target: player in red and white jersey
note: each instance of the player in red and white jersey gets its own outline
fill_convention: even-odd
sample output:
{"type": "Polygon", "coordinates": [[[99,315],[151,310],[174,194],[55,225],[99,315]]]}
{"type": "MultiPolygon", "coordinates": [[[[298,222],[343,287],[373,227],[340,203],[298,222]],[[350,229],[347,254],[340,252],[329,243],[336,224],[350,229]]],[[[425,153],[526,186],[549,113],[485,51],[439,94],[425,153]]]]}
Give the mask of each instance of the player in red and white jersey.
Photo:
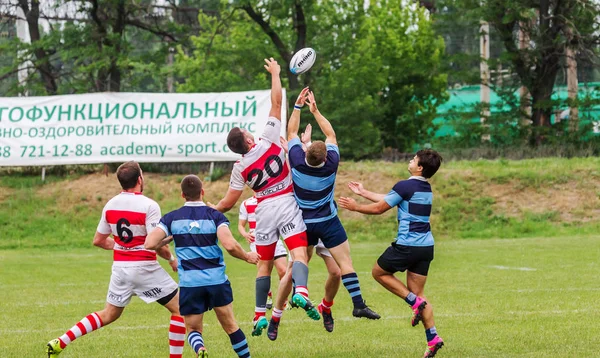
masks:
{"type": "Polygon", "coordinates": [[[281,127],[282,90],[280,77],[280,67],[274,59],[265,60],[265,67],[271,75],[271,108],[266,126],[258,141],[247,130],[236,127],[228,133],[227,144],[230,150],[243,156],[235,163],[232,171],[229,188],[225,196],[215,207],[218,211],[225,212],[231,209],[238,201],[245,185],[254,190],[258,203],[256,210],[257,223],[255,237],[258,254],[262,257],[259,262],[256,283],[256,303],[253,335],[260,335],[268,325],[265,315],[267,296],[270,289],[270,275],[277,242],[281,235],[293,258],[292,275],[296,290],[292,300],[306,311],[310,318],[320,320],[320,315],[308,298],[307,281],[308,277],[306,228],[299,208],[293,195],[292,179],[286,161],[285,153],[279,142],[281,127]]]}
{"type": "MultiPolygon", "coordinates": [[[[256,218],[255,212],[258,202],[255,196],[253,196],[241,202],[238,221],[238,232],[248,241],[251,252],[257,252],[255,240],[256,218]],[[246,223],[250,229],[247,232],[246,228],[246,223]]],[[[277,271],[280,281],[286,273],[287,267],[287,262],[286,258],[288,254],[285,248],[283,241],[280,238],[277,242],[274,257],[274,266],[277,271]]],[[[273,306],[272,294],[269,290],[267,301],[266,308],[270,310],[273,306]]]]}
{"type": "Polygon", "coordinates": [[[159,222],[161,215],[159,204],[142,194],[144,183],[142,171],[138,163],[131,161],[123,164],[117,169],[117,177],[123,189],[121,193],[110,200],[105,206],[93,242],[95,246],[114,251],[114,259],[105,308],[87,316],[60,337],[51,341],[47,345],[48,357],[55,357],[70,343],[77,338],[109,324],[118,319],[134,294],[147,303],[157,302],[164,306],[171,314],[169,334],[170,358],[181,358],[185,341],[185,328],[184,321],[179,312],[179,304],[178,285],[156,260],[156,253],[168,260],[173,270],[177,272],[177,261],[166,245],[156,252],[144,249],[144,243],[147,235],[159,222]]]}

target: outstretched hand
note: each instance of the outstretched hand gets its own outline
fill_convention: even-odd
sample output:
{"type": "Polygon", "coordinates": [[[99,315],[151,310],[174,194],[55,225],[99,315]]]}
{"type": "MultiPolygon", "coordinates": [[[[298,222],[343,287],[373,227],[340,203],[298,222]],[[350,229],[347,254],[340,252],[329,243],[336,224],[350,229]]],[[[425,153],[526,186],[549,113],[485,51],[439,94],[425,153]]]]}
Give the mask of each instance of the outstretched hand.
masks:
{"type": "Polygon", "coordinates": [[[363,191],[364,193],[364,188],[362,183],[353,181],[348,183],[348,188],[354,193],[360,196],[362,196],[363,191]]]}
{"type": "Polygon", "coordinates": [[[254,252],[249,252],[247,253],[246,262],[252,264],[257,264],[260,259],[260,255],[254,252]]]}
{"type": "Polygon", "coordinates": [[[355,211],[357,206],[357,204],[355,200],[351,198],[345,197],[340,197],[340,198],[338,201],[339,206],[343,208],[351,211],[355,211]]]}
{"type": "Polygon", "coordinates": [[[315,113],[318,111],[317,104],[314,95],[315,94],[311,91],[309,91],[307,96],[307,100],[306,102],[308,103],[310,111],[314,114],[315,113]]]}
{"type": "Polygon", "coordinates": [[[284,137],[280,136],[280,143],[282,148],[287,155],[288,152],[288,142],[284,137]]]}
{"type": "Polygon", "coordinates": [[[279,75],[281,70],[280,66],[275,59],[271,57],[270,59],[263,59],[266,63],[266,65],[264,65],[265,69],[274,76],[278,76],[279,75]]]}
{"type": "Polygon", "coordinates": [[[306,102],[307,94],[309,91],[309,87],[305,87],[300,93],[295,103],[295,105],[302,107],[305,103],[306,102]]]}
{"type": "Polygon", "coordinates": [[[310,124],[308,124],[305,129],[305,130],[301,135],[301,142],[305,144],[309,143],[311,141],[312,133],[312,125],[310,124]]]}

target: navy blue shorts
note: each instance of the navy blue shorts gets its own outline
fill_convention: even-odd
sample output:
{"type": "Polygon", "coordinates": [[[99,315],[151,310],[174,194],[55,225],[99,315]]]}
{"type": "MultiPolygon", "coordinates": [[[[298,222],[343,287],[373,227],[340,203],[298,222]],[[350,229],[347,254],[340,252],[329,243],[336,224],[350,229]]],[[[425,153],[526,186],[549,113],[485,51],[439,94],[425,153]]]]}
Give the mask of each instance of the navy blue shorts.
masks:
{"type": "Polygon", "coordinates": [[[426,246],[424,247],[397,245],[394,241],[391,246],[387,248],[385,252],[378,258],[377,263],[382,269],[390,273],[409,271],[423,276],[427,276],[431,261],[434,259],[434,246],[426,246]]]}
{"type": "Polygon", "coordinates": [[[221,284],[208,286],[196,287],[181,287],[179,301],[181,315],[201,314],[216,307],[220,307],[225,306],[233,302],[233,296],[230,283],[228,280],[221,284]]]}
{"type": "Polygon", "coordinates": [[[326,248],[333,248],[347,241],[347,235],[338,217],[336,215],[335,217],[326,221],[314,223],[306,223],[307,230],[308,244],[310,246],[316,246],[320,238],[326,248]]]}

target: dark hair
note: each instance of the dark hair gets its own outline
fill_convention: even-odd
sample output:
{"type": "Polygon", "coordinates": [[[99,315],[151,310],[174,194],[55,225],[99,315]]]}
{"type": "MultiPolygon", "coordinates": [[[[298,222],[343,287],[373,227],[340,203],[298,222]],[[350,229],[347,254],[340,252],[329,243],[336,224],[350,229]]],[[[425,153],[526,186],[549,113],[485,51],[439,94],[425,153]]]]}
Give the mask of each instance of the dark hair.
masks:
{"type": "Polygon", "coordinates": [[[124,163],[119,166],[116,173],[119,181],[121,185],[122,189],[126,190],[134,188],[137,184],[138,179],[141,175],[141,169],[138,163],[134,161],[130,161],[124,163]]]}
{"type": "Polygon", "coordinates": [[[322,141],[314,141],[311,145],[307,150],[306,155],[306,160],[309,165],[313,166],[317,166],[321,164],[325,161],[327,155],[327,151],[326,144],[322,141]]]}
{"type": "Polygon", "coordinates": [[[239,154],[245,154],[249,151],[246,144],[245,139],[244,132],[239,127],[235,127],[230,130],[227,139],[227,145],[232,152],[239,154]]]}
{"type": "Polygon", "coordinates": [[[416,155],[419,160],[418,165],[423,168],[422,173],[423,177],[430,178],[436,173],[440,166],[442,161],[442,158],[440,154],[434,150],[430,149],[425,149],[417,152],[416,155]]]}
{"type": "Polygon", "coordinates": [[[186,200],[191,201],[197,201],[200,199],[202,190],[202,183],[198,176],[194,175],[186,175],[181,182],[181,189],[184,196],[186,200]]]}

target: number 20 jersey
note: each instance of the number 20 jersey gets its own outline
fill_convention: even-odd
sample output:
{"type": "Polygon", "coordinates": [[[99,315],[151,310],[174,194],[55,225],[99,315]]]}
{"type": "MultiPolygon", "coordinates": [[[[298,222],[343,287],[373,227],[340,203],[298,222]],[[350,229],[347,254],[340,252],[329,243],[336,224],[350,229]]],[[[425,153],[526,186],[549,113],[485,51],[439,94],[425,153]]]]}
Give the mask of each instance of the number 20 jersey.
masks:
{"type": "Polygon", "coordinates": [[[243,155],[241,160],[237,161],[234,165],[231,176],[230,183],[230,187],[235,190],[243,190],[245,184],[253,190],[259,203],[263,200],[281,196],[293,195],[293,189],[292,180],[288,166],[286,162],[285,153],[280,144],[281,121],[276,118],[269,117],[263,133],[259,139],[247,154],[243,155]]]}
{"type": "Polygon", "coordinates": [[[103,234],[112,234],[115,241],[113,258],[114,258],[113,266],[125,267],[151,265],[156,263],[156,254],[154,250],[145,250],[144,245],[147,234],[156,227],[161,217],[160,207],[156,202],[140,193],[135,193],[123,192],[112,198],[104,207],[97,231],[103,234]]]}

